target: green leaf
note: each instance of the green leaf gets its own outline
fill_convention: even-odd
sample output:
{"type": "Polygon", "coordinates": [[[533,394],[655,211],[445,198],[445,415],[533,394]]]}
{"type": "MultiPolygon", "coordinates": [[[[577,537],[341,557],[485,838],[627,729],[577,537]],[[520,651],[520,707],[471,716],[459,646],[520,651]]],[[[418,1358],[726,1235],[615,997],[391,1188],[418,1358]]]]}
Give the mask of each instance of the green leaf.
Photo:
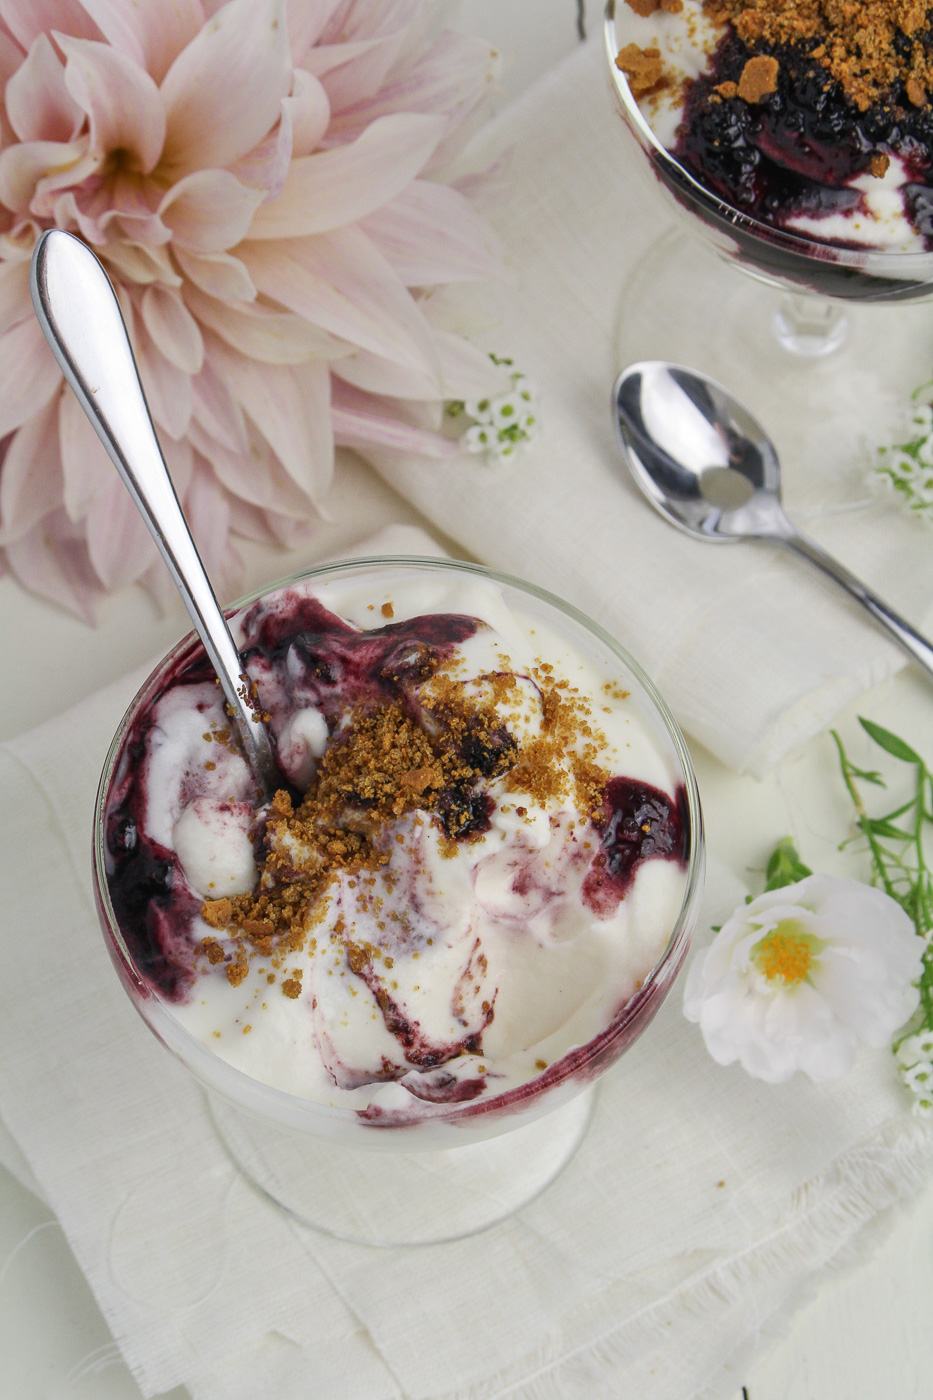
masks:
{"type": "Polygon", "coordinates": [[[907,841],[912,840],[912,833],[900,829],[884,819],[880,818],[866,818],[862,819],[861,825],[865,828],[870,828],[875,835],[894,840],[907,841]]]}
{"type": "Polygon", "coordinates": [[[899,759],[912,764],[921,765],[923,761],[917,753],[904,741],[883,727],[859,715],[859,722],[872,739],[883,749],[899,759]]]}
{"type": "Polygon", "coordinates": [[[800,859],[791,837],[785,837],[778,845],[769,859],[766,869],[766,877],[765,892],[794,884],[814,873],[800,859]]]}

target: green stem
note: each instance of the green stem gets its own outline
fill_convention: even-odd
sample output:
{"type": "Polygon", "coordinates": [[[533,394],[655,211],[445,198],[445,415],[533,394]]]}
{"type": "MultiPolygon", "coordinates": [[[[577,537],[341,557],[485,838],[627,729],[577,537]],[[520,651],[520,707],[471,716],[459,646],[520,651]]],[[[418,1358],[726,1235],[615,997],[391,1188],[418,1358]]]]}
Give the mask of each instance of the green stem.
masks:
{"type": "Polygon", "coordinates": [[[886,892],[893,898],[897,898],[892,884],[889,878],[883,856],[883,852],[871,828],[867,812],[854,782],[851,766],[839,735],[833,729],[831,733],[838,750],[843,778],[857,813],[857,825],[868,841],[872,856],[872,861],[875,875],[880,879],[886,892]]]}

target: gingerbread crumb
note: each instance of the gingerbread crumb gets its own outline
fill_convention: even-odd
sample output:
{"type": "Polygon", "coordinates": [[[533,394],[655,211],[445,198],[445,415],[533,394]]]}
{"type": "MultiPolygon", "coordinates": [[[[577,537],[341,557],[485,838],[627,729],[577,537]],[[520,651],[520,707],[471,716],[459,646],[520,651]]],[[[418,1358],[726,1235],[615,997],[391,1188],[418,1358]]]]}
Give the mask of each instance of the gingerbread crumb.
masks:
{"type": "Polygon", "coordinates": [[[616,65],[627,77],[632,94],[636,99],[647,96],[668,85],[670,80],[664,69],[659,50],[653,47],[643,48],[631,42],[620,50],[615,61],[616,65]]]}
{"type": "Polygon", "coordinates": [[[737,94],[739,98],[751,104],[758,104],[777,90],[779,67],[777,59],[769,55],[761,55],[749,59],[745,64],[738,83],[737,94]]]}
{"type": "Polygon", "coordinates": [[[385,602],[381,607],[381,612],[384,617],[391,620],[394,616],[394,605],[390,602],[385,602]]]}
{"type": "Polygon", "coordinates": [[[297,999],[301,994],[302,986],[301,981],[293,977],[283,981],[281,988],[284,995],[291,999],[297,999]]]}
{"type": "Polygon", "coordinates": [[[868,167],[870,174],[878,178],[882,178],[886,173],[890,164],[890,159],[885,153],[875,152],[870,158],[868,167]]]}

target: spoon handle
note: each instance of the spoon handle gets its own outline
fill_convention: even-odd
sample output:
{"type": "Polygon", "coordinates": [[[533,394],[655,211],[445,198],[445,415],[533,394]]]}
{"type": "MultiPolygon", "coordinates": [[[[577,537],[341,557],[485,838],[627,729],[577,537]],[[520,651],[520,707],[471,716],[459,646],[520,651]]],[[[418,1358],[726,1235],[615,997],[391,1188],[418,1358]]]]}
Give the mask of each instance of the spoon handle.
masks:
{"type": "Polygon", "coordinates": [[[933,643],[926,639],[846,568],[807,536],[790,527],[789,531],[767,537],[783,545],[829,576],[855,600],[864,606],[873,617],[911,657],[918,661],[927,671],[933,674],[933,643]]]}
{"type": "Polygon", "coordinates": [[[240,658],[187,525],[158,444],[117,298],[101,263],[86,244],[62,230],[49,230],[40,237],[32,261],[31,292],[36,316],[57,361],[136,504],[180,592],[222,686],[226,700],[236,720],[250,769],[265,791],[274,786],[275,769],[267,729],[245,699],[245,683],[240,658]]]}

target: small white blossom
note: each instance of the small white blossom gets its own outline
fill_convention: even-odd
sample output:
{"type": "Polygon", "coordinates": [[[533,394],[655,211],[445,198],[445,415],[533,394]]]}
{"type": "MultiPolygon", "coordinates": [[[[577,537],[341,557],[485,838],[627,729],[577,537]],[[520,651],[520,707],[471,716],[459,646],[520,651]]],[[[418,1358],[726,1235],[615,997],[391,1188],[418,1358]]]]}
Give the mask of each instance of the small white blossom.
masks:
{"type": "Polygon", "coordinates": [[[709,946],[693,962],[685,986],[684,1011],[689,1019],[699,1023],[709,1053],[722,1065],[738,1060],[750,1075],[772,1083],[783,1082],[799,1069],[818,1082],[843,1075],[852,1065],[859,1042],[881,1048],[914,1011],[920,998],[914,983],[921,975],[924,944],[904,910],[883,892],[860,882],[813,874],[795,884],[765,893],[736,911],[709,946]]]}
{"type": "Polygon", "coordinates": [[[933,1060],[933,1031],[928,1029],[908,1037],[900,1043],[897,1049],[897,1056],[900,1062],[905,1065],[911,1065],[921,1060],[928,1059],[933,1060]]]}
{"type": "Polygon", "coordinates": [[[496,431],[486,423],[475,423],[466,430],[462,440],[468,451],[475,454],[479,454],[495,450],[498,446],[498,439],[496,431]]]}
{"type": "Polygon", "coordinates": [[[492,401],[489,397],[479,400],[467,400],[464,405],[464,412],[477,423],[492,423],[492,401]]]}
{"type": "Polygon", "coordinates": [[[929,1097],[933,1089],[933,1063],[926,1061],[920,1061],[902,1070],[902,1079],[909,1089],[919,1097],[929,1097]]]}
{"type": "Polygon", "coordinates": [[[522,415],[523,403],[517,395],[511,394],[504,394],[495,398],[491,404],[491,422],[500,428],[512,427],[518,423],[522,415]]]}

